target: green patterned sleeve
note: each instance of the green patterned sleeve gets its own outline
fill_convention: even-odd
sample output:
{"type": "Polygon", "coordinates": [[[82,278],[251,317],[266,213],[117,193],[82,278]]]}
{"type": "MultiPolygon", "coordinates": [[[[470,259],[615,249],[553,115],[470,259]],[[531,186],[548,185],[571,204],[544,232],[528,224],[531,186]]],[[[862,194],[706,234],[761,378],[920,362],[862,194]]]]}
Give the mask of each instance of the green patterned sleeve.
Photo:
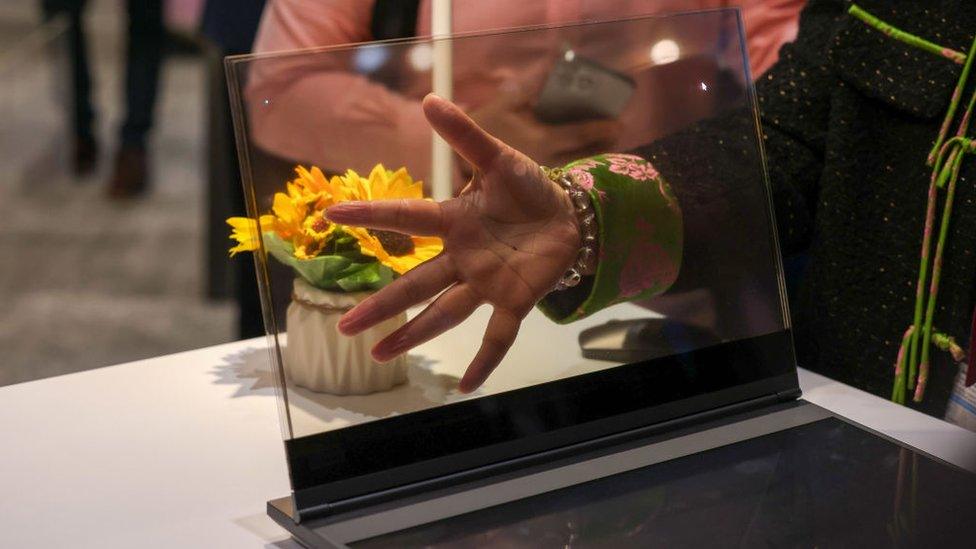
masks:
{"type": "Polygon", "coordinates": [[[676,281],[681,265],[683,238],[683,226],[681,209],[670,187],[651,164],[638,156],[623,154],[604,154],[572,162],[563,168],[579,185],[588,191],[594,206],[599,227],[599,255],[595,275],[586,278],[575,288],[550,293],[538,305],[544,314],[558,323],[573,322],[617,303],[648,298],[665,292],[676,281]]]}

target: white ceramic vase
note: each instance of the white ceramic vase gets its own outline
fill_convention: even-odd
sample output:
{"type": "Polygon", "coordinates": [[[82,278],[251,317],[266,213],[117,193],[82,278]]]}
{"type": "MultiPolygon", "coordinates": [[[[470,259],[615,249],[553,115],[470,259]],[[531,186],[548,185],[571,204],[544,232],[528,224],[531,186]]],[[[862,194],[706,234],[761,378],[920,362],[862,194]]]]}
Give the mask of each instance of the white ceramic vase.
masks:
{"type": "Polygon", "coordinates": [[[406,322],[406,313],[402,313],[354,336],[344,336],[337,330],[337,323],[343,314],[368,296],[369,292],[347,293],[325,291],[314,287],[300,278],[295,278],[292,302],[287,309],[287,343],[284,354],[284,367],[289,380],[296,385],[317,392],[338,395],[360,395],[389,390],[407,380],[407,365],[405,355],[387,363],[378,363],[371,358],[370,349],[380,340],[406,322]]]}

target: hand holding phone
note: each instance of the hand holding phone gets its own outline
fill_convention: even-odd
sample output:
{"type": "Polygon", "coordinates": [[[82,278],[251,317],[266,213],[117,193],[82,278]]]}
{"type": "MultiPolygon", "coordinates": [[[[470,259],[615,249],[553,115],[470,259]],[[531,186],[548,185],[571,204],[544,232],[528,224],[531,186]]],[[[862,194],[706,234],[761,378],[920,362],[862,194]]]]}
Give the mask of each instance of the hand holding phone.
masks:
{"type": "Polygon", "coordinates": [[[597,62],[581,57],[571,49],[567,49],[555,64],[550,72],[534,109],[535,114],[539,120],[551,124],[559,124],[598,119],[617,119],[634,93],[635,82],[628,76],[603,66],[597,62]]]}
{"type": "Polygon", "coordinates": [[[551,125],[540,121],[535,115],[529,94],[522,91],[499,91],[491,101],[469,112],[470,117],[489,133],[542,165],[558,166],[586,156],[610,150],[620,134],[620,124],[614,120],[592,120],[551,125]]]}

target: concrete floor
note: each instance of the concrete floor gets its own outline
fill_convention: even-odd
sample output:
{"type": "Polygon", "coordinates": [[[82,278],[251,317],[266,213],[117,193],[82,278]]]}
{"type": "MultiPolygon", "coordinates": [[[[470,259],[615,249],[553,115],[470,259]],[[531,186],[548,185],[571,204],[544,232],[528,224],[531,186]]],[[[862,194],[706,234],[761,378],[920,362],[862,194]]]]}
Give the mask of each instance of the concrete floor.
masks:
{"type": "Polygon", "coordinates": [[[62,96],[67,82],[51,48],[40,47],[45,33],[29,32],[37,23],[34,0],[5,0],[0,13],[0,28],[26,29],[17,39],[0,42],[0,371],[0,386],[219,343],[233,339],[234,306],[204,300],[205,83],[202,58],[168,57],[164,67],[156,127],[151,143],[154,190],[146,197],[130,203],[113,203],[104,198],[104,185],[115,148],[114,139],[123,108],[120,100],[122,4],[111,0],[91,1],[89,23],[102,149],[98,174],[79,181],[70,176],[62,96]]]}

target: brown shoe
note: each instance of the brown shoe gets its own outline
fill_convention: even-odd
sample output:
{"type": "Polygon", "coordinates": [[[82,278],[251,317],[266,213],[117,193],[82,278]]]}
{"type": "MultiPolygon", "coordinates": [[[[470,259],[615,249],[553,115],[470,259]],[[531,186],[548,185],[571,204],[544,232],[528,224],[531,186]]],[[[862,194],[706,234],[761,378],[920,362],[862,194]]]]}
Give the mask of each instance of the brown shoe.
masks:
{"type": "Polygon", "coordinates": [[[98,154],[98,148],[97,143],[93,137],[75,137],[73,145],[73,151],[72,166],[73,172],[76,177],[84,177],[90,175],[94,170],[96,166],[98,154]]]}
{"type": "Polygon", "coordinates": [[[123,146],[117,154],[114,171],[109,181],[108,194],[110,198],[123,200],[137,197],[143,195],[148,188],[147,157],[145,149],[137,147],[131,147],[123,146]]]}

